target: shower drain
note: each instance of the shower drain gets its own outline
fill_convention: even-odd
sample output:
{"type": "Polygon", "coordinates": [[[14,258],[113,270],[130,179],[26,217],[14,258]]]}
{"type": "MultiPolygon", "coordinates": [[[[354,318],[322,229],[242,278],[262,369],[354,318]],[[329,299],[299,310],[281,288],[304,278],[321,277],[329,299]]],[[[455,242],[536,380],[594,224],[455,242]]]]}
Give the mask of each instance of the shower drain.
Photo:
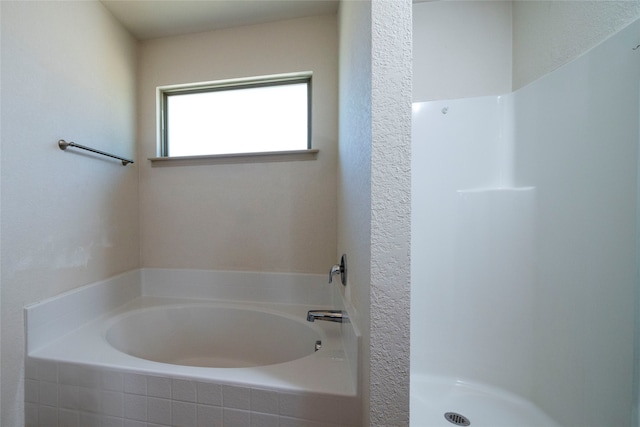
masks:
{"type": "Polygon", "coordinates": [[[451,423],[458,426],[468,426],[471,424],[470,423],[469,419],[462,415],[454,412],[448,412],[444,414],[445,419],[451,423]]]}

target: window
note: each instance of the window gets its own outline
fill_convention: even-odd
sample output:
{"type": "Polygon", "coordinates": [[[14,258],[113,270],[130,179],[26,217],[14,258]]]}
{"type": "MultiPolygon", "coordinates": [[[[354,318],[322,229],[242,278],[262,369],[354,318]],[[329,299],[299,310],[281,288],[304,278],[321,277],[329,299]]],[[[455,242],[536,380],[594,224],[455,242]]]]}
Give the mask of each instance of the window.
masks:
{"type": "Polygon", "coordinates": [[[311,73],[304,73],[217,82],[195,85],[165,88],[160,88],[161,110],[161,157],[198,156],[249,153],[282,152],[311,149],[311,73]]]}

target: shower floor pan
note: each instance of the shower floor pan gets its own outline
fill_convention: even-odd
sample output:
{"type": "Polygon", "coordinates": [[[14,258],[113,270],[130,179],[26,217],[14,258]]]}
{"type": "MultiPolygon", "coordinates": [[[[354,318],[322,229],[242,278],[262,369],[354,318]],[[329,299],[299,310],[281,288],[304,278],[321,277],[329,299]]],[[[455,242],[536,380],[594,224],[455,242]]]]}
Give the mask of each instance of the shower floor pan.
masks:
{"type": "Polygon", "coordinates": [[[453,378],[446,378],[422,375],[424,376],[411,376],[410,421],[410,427],[450,427],[455,426],[486,427],[561,427],[533,404],[515,395],[499,389],[480,384],[460,381],[453,378]]]}

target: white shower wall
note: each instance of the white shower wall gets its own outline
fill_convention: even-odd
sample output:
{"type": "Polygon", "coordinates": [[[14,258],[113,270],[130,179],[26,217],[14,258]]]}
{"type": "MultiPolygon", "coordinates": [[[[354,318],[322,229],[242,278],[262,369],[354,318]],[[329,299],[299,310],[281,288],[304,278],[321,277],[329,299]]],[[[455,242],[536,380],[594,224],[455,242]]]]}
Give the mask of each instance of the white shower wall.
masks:
{"type": "Polygon", "coordinates": [[[490,383],[524,395],[530,386],[532,332],[531,302],[533,278],[533,211],[536,190],[532,187],[516,188],[512,181],[513,157],[511,123],[512,105],[508,96],[443,101],[414,104],[412,223],[413,228],[412,305],[412,374],[445,376],[490,383]]]}
{"type": "Polygon", "coordinates": [[[633,404],[634,324],[634,302],[638,296],[638,257],[636,252],[640,78],[640,50],[633,50],[640,42],[640,21],[636,21],[580,58],[516,92],[515,109],[516,171],[519,182],[535,185],[537,189],[536,218],[537,259],[534,309],[535,349],[533,400],[563,425],[620,426],[631,425],[630,415],[633,404]]]}
{"type": "Polygon", "coordinates": [[[576,60],[510,95],[415,104],[412,170],[412,375],[437,375],[485,382],[507,389],[532,401],[563,426],[631,425],[633,405],[634,347],[634,302],[637,298],[637,255],[636,251],[640,77],[640,51],[632,49],[640,42],[640,22],[636,22],[576,60]]]}

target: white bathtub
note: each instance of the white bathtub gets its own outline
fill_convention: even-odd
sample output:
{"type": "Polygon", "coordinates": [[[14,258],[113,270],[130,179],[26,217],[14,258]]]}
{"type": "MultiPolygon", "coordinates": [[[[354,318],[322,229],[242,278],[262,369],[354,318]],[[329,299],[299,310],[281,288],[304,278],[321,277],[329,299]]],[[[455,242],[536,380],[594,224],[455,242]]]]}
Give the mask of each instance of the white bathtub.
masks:
{"type": "Polygon", "coordinates": [[[222,382],[226,384],[245,385],[291,391],[300,391],[346,395],[356,395],[341,341],[341,324],[328,322],[306,322],[307,311],[318,307],[309,305],[218,302],[199,303],[189,299],[142,297],[136,299],[107,315],[88,323],[39,350],[29,353],[32,358],[91,365],[142,373],[149,373],[222,382]],[[316,340],[321,340],[322,348],[315,353],[314,348],[316,340]]]}
{"type": "Polygon", "coordinates": [[[353,363],[357,356],[357,334],[351,324],[306,320],[307,310],[336,308],[325,294],[328,287],[325,276],[311,277],[249,273],[148,270],[133,272],[26,308],[27,340],[27,362],[25,392],[27,419],[38,419],[26,425],[48,425],[42,414],[54,411],[60,419],[71,411],[83,427],[109,422],[114,418],[177,426],[190,425],[206,416],[205,422],[235,419],[225,424],[242,426],[255,419],[261,425],[313,422],[349,427],[359,425],[360,413],[353,363]],[[225,279],[229,287],[224,286],[207,284],[225,279]],[[164,413],[171,414],[162,423],[156,417],[164,413]],[[157,384],[167,384],[167,391],[157,391],[157,384]],[[63,402],[63,397],[76,396],[73,402],[63,402]],[[164,411],[149,408],[168,404],[164,411]],[[214,295],[225,295],[225,300],[215,299],[214,295]],[[261,295],[261,301],[252,301],[256,295],[261,295]],[[211,401],[211,394],[222,396],[211,401]],[[91,417],[103,417],[94,423],[91,417]],[[152,277],[156,284],[145,282],[152,277]]]}
{"type": "Polygon", "coordinates": [[[317,348],[332,346],[334,352],[339,351],[334,338],[336,327],[327,326],[326,332],[318,325],[309,323],[297,313],[289,313],[281,308],[276,310],[253,306],[228,303],[214,303],[200,304],[191,302],[178,304],[167,303],[138,309],[119,315],[107,322],[106,341],[117,350],[142,359],[177,365],[217,368],[237,368],[265,366],[288,362],[313,355],[317,348]]]}

